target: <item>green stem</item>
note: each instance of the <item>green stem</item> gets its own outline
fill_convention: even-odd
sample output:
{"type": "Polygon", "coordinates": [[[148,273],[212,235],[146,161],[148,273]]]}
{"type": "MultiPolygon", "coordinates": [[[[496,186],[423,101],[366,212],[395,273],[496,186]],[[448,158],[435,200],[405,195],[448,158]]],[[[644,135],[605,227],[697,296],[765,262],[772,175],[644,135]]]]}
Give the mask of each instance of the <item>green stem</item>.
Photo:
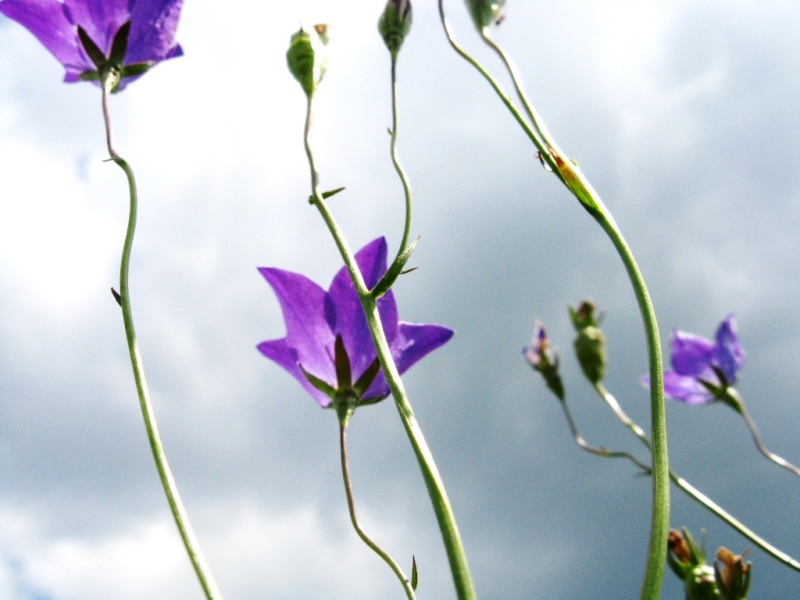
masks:
{"type": "MultiPolygon", "coordinates": [[[[771,544],[753,531],[676,473],[670,468],[669,475],[671,480],[690,497],[774,558],[795,570],[800,572],[800,562],[771,544]]],[[[602,385],[598,384],[595,389],[621,422],[651,451],[651,443],[643,429],[626,414],[617,401],[602,385]]]]}
{"type": "Polygon", "coordinates": [[[378,313],[376,301],[367,286],[340,229],[322,197],[319,187],[319,180],[309,139],[311,120],[312,101],[309,96],[305,128],[305,147],[310,167],[312,192],[315,204],[332,235],[350,275],[362,306],[378,357],[408,437],[416,457],[432,503],[448,558],[457,594],[458,600],[474,600],[476,596],[467,562],[466,555],[444,485],[424,436],[416,420],[392,356],[378,313]]]}
{"type": "Polygon", "coordinates": [[[108,105],[108,90],[103,85],[103,109],[108,149],[111,158],[125,173],[128,183],[130,200],[129,217],[120,266],[120,291],[117,299],[121,306],[128,348],[137,392],[149,442],[160,480],[186,551],[207,600],[222,599],[211,573],[204,559],[181,499],[163,448],[147,386],[133,321],[129,285],[129,267],[137,217],[137,193],[134,175],[128,163],[117,154],[113,147],[108,105]]]}
{"type": "Polygon", "coordinates": [[[396,575],[404,589],[409,600],[415,600],[416,596],[410,582],[396,562],[363,531],[358,521],[349,472],[346,445],[346,427],[340,427],[340,452],[343,478],[349,512],[352,524],[355,530],[364,543],[376,553],[391,569],[396,575]]]}
{"type": "Polygon", "coordinates": [[[485,31],[481,32],[482,39],[498,52],[506,67],[533,123],[533,128],[524,118],[510,97],[482,65],[457,45],[444,15],[443,0],[439,0],[440,18],[451,46],[486,78],[538,150],[540,157],[578,199],[608,235],[622,260],[634,290],[639,307],[647,341],[651,383],[651,413],[653,448],[653,493],[651,527],[648,554],[640,596],[644,600],[657,600],[660,593],[666,556],[669,525],[669,482],[666,422],[664,403],[662,361],[659,332],[653,306],[643,278],[630,249],[608,210],[596,192],[577,166],[561,152],[528,100],[516,69],[498,45],[490,40],[485,31]]]}
{"type": "Polygon", "coordinates": [[[391,145],[391,156],[393,164],[400,179],[403,187],[405,199],[405,220],[402,240],[399,246],[397,257],[398,259],[406,249],[410,235],[412,219],[412,200],[411,191],[407,176],[399,160],[397,149],[398,112],[397,89],[396,72],[397,54],[392,52],[391,61],[392,114],[391,145]]]}

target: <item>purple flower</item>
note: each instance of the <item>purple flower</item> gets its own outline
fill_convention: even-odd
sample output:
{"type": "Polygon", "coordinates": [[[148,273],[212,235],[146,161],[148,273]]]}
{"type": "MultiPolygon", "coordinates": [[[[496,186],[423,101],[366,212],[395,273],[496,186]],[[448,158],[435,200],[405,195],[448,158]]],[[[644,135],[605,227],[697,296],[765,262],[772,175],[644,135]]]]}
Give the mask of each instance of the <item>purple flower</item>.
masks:
{"type": "MultiPolygon", "coordinates": [[[[724,399],[726,389],[733,385],[745,359],[745,353],[738,340],[735,315],[730,314],[722,322],[717,330],[714,342],[697,335],[673,329],[671,343],[672,355],[671,359],[673,370],[664,372],[664,388],[666,396],[691,404],[707,404],[719,399],[724,399]]],[[[641,381],[649,386],[649,379],[645,377],[641,381]]]]}
{"type": "MultiPolygon", "coordinates": [[[[303,275],[274,268],[258,269],[276,293],[286,323],[287,335],[281,339],[262,342],[258,347],[259,351],[294,376],[323,408],[331,404],[330,392],[342,392],[342,362],[346,363],[346,378],[368,386],[363,391],[356,383],[357,403],[372,403],[386,397],[390,391],[383,372],[377,370],[376,353],[363,311],[347,269],[343,268],[335,275],[328,292],[303,275]],[[329,393],[322,391],[327,385],[329,393]]],[[[392,355],[401,374],[424,356],[447,342],[453,336],[453,330],[437,325],[422,325],[399,322],[396,303],[390,290],[377,301],[377,306],[392,355]]],[[[387,270],[387,245],[384,238],[378,238],[361,249],[354,257],[368,287],[373,288],[387,270]]]]}
{"type": "Polygon", "coordinates": [[[114,66],[122,78],[115,91],[119,91],[155,64],[163,60],[182,55],[182,50],[174,39],[183,0],[54,0],[0,0],[0,13],[18,22],[30,31],[66,68],[65,81],[70,83],[85,80],[99,80],[98,71],[105,66],[114,66]]]}

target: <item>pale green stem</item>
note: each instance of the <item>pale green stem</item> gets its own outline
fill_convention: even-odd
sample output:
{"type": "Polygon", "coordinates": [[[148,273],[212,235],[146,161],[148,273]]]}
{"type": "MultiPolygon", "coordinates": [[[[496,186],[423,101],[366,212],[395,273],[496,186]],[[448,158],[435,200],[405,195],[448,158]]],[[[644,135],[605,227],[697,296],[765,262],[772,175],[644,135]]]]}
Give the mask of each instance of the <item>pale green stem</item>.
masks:
{"type": "Polygon", "coordinates": [[[395,574],[401,583],[409,600],[415,600],[416,596],[410,582],[396,561],[366,534],[360,525],[357,516],[355,502],[350,479],[346,445],[346,428],[340,426],[340,452],[343,478],[351,522],[356,532],[363,542],[379,556],[390,568],[395,574]]]}
{"type": "MultiPolygon", "coordinates": [[[[690,497],[774,558],[795,570],[800,572],[800,562],[777,548],[761,537],[672,470],[671,468],[669,474],[672,481],[690,497]]],[[[632,431],[635,436],[651,451],[650,441],[643,429],[626,414],[617,401],[602,385],[598,384],[595,389],[621,422],[632,431]]]]}
{"type": "Polygon", "coordinates": [[[308,98],[304,140],[311,173],[311,185],[314,202],[332,235],[350,275],[362,306],[379,360],[410,442],[420,467],[440,529],[459,600],[472,600],[476,597],[464,549],[450,503],[433,457],[415,417],[392,356],[379,316],[375,299],[367,287],[341,231],[323,198],[319,188],[319,180],[309,139],[312,101],[308,98]]]}
{"type": "Polygon", "coordinates": [[[127,162],[119,156],[113,147],[110,118],[108,108],[108,90],[103,85],[103,111],[108,149],[111,158],[124,172],[128,181],[130,201],[129,217],[120,266],[120,290],[117,299],[121,306],[128,348],[138,397],[149,442],[160,480],[186,551],[207,600],[221,600],[221,596],[195,536],[168,463],[162,444],[147,386],[133,322],[129,285],[129,267],[137,217],[137,191],[133,173],[127,162]]]}
{"type": "Polygon", "coordinates": [[[412,219],[412,201],[411,190],[407,176],[400,162],[397,151],[398,106],[397,95],[396,72],[397,54],[392,52],[391,63],[392,110],[391,149],[391,156],[393,164],[400,179],[403,187],[405,199],[405,221],[403,235],[398,251],[398,257],[405,251],[409,241],[412,219]]]}
{"type": "MultiPolygon", "coordinates": [[[[443,0],[439,0],[440,18],[451,46],[484,76],[537,148],[541,158],[577,198],[608,235],[623,262],[637,298],[647,342],[651,387],[652,458],[653,489],[650,537],[644,577],[640,594],[641,600],[658,600],[663,579],[669,527],[669,473],[666,422],[663,387],[662,359],[658,327],[653,306],[643,278],[630,249],[607,208],[580,170],[557,146],[525,95],[516,70],[501,50],[500,54],[526,106],[526,111],[534,122],[535,131],[524,118],[510,97],[484,67],[456,44],[444,14],[443,0]]],[[[489,41],[484,29],[480,37],[489,41]]],[[[497,51],[498,45],[490,43],[497,51]]]]}

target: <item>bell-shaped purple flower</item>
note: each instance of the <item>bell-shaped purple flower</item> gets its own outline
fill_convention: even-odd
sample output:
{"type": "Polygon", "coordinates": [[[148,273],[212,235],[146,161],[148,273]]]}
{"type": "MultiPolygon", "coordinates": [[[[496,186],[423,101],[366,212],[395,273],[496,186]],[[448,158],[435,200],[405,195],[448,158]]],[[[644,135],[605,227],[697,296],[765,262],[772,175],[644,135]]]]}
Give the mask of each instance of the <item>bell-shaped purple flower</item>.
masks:
{"type": "MultiPolygon", "coordinates": [[[[348,392],[338,388],[342,378],[341,350],[337,351],[338,337],[350,362],[346,374],[354,381],[365,381],[362,377],[376,362],[376,353],[361,305],[346,268],[342,268],[335,276],[328,291],[302,275],[274,268],[259,268],[261,273],[274,290],[282,310],[287,330],[286,337],[260,343],[257,350],[293,375],[322,407],[328,407],[333,399],[321,389],[329,386],[329,392],[348,392]],[[337,352],[339,369],[337,374],[337,352]]],[[[391,353],[401,374],[427,354],[447,342],[454,335],[452,330],[438,325],[412,324],[398,321],[397,305],[390,290],[376,302],[391,353]]],[[[373,288],[387,270],[387,244],[385,238],[378,238],[368,244],[357,253],[355,259],[368,287],[373,288]]],[[[390,391],[382,369],[374,378],[365,391],[360,391],[355,403],[372,403],[386,397],[390,391]]]]}
{"type": "Polygon", "coordinates": [[[62,0],[0,0],[0,13],[24,26],[63,64],[66,70],[65,81],[98,80],[99,61],[113,63],[122,78],[115,91],[119,91],[156,63],[182,54],[181,48],[174,40],[183,0],[62,0]]]}
{"type": "MultiPolygon", "coordinates": [[[[731,313],[722,322],[717,330],[714,342],[697,335],[673,329],[671,341],[671,359],[673,370],[664,372],[664,391],[667,396],[691,404],[707,404],[719,399],[724,399],[726,390],[735,383],[738,372],[744,363],[745,353],[738,339],[735,316],[731,313]]],[[[641,379],[645,385],[649,385],[649,379],[645,377],[641,379]]]]}

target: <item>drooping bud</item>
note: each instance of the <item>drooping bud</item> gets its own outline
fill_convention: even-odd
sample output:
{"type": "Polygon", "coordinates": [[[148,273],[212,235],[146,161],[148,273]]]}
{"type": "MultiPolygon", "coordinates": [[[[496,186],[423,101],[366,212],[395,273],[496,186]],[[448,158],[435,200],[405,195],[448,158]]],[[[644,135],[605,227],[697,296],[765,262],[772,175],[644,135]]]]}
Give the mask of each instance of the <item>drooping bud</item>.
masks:
{"type": "Polygon", "coordinates": [[[597,384],[603,381],[606,358],[605,337],[599,326],[602,319],[595,316],[595,305],[589,301],[582,301],[577,310],[570,306],[569,310],[572,321],[578,335],[574,342],[574,346],[578,360],[584,374],[592,384],[597,384]]]}
{"type": "Polygon", "coordinates": [[[667,562],[675,574],[684,582],[685,598],[689,600],[719,600],[713,572],[710,566],[706,564],[704,551],[696,543],[687,529],[683,528],[682,532],[675,530],[670,530],[668,538],[668,545],[667,562]]]}
{"type": "Polygon", "coordinates": [[[474,23],[480,32],[481,31],[493,24],[499,23],[502,19],[502,13],[506,0],[465,0],[474,23]]]}
{"type": "Polygon", "coordinates": [[[543,325],[537,321],[535,326],[532,344],[523,348],[523,355],[532,368],[543,376],[548,387],[560,400],[564,401],[564,387],[559,372],[559,358],[557,350],[550,348],[549,338],[543,325]]]}
{"type": "Polygon", "coordinates": [[[325,73],[327,66],[327,54],[325,46],[328,40],[327,25],[315,25],[313,29],[307,30],[303,27],[292,36],[289,49],[287,53],[287,62],[290,72],[298,81],[309,98],[314,94],[325,73]]]}
{"type": "Polygon", "coordinates": [[[750,571],[751,563],[743,563],[746,552],[741,555],[735,555],[728,549],[722,547],[717,551],[714,566],[715,578],[721,597],[725,600],[745,600],[750,584],[750,571]]]}
{"type": "Polygon", "coordinates": [[[404,39],[409,32],[412,22],[412,8],[409,0],[388,0],[385,9],[380,18],[378,24],[378,30],[386,45],[394,58],[399,51],[404,39]]]}

